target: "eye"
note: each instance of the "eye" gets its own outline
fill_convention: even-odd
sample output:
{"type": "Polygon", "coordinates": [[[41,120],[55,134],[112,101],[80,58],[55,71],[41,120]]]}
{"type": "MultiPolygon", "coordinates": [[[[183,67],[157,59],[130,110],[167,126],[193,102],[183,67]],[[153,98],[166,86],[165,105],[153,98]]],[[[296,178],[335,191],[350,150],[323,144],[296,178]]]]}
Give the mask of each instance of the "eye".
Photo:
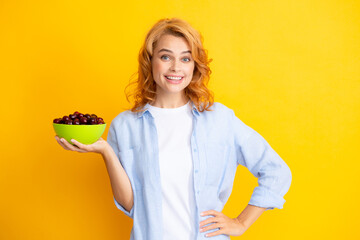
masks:
{"type": "Polygon", "coordinates": [[[163,55],[162,54],[161,59],[168,60],[169,58],[169,56],[165,55],[163,55]]]}
{"type": "Polygon", "coordinates": [[[182,59],[186,62],[190,62],[191,60],[191,59],[187,57],[182,59]]]}

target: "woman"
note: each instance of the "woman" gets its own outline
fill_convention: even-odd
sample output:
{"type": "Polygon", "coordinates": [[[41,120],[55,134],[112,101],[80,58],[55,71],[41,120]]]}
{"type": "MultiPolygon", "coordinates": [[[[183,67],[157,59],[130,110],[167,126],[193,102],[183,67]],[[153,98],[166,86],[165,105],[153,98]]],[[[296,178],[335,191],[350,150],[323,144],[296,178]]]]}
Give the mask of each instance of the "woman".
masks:
{"type": "Polygon", "coordinates": [[[85,145],[73,140],[76,147],[57,137],[59,144],[66,149],[79,152],[96,152],[101,154],[105,162],[109,176],[116,206],[134,221],[130,239],[172,239],[204,239],[208,237],[217,236],[213,239],[229,239],[229,236],[241,236],[264,211],[276,208],[281,209],[285,201],[283,197],[290,187],[292,177],[289,167],[259,134],[247,126],[235,116],[233,111],[220,103],[213,102],[213,96],[206,86],[211,72],[208,66],[209,62],[206,52],[203,48],[201,35],[182,19],[161,19],[150,30],[140,51],[138,77],[135,82],[136,88],[130,95],[134,97],[135,102],[132,109],[119,114],[111,123],[107,140],[99,139],[95,144],[85,145]],[[248,205],[237,218],[230,218],[221,212],[231,193],[236,170],[239,164],[247,167],[252,174],[258,178],[259,186],[255,188],[248,205]]]}

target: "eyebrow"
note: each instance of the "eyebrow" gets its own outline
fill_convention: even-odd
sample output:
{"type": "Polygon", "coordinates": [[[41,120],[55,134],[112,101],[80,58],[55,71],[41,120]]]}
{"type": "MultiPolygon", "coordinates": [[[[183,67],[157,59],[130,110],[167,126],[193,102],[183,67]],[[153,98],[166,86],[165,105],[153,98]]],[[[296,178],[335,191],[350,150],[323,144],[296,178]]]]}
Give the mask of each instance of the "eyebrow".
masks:
{"type": "MultiPolygon", "coordinates": [[[[158,51],[158,53],[159,53],[163,51],[173,53],[171,50],[165,49],[164,48],[158,51]]],[[[189,53],[191,53],[191,51],[189,50],[187,51],[183,51],[182,54],[189,53]]]]}

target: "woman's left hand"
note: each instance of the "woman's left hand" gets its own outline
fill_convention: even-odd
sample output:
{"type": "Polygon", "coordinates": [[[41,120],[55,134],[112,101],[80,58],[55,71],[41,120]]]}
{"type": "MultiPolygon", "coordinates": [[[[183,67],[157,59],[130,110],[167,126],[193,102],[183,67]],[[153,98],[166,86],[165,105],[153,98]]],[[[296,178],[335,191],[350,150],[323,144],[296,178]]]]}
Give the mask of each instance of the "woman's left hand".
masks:
{"type": "Polygon", "coordinates": [[[205,211],[201,216],[213,215],[215,217],[210,217],[205,220],[200,222],[200,232],[203,232],[218,228],[220,229],[218,230],[207,234],[204,236],[209,237],[216,236],[221,234],[225,234],[231,236],[239,236],[243,234],[247,229],[237,218],[233,218],[233,219],[228,217],[222,213],[214,210],[208,210],[210,211],[205,211]],[[201,227],[205,225],[212,223],[211,225],[205,227],[201,227]]]}

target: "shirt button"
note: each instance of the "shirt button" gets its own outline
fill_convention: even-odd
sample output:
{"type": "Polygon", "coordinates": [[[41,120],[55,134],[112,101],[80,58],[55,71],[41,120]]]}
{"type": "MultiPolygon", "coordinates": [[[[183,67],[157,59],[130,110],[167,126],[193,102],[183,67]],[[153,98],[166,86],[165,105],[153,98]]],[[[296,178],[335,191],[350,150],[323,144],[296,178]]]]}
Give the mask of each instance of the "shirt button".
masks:
{"type": "Polygon", "coordinates": [[[197,194],[199,194],[199,191],[197,191],[197,194]]]}
{"type": "Polygon", "coordinates": [[[197,149],[194,149],[194,152],[197,152],[197,149]]]}
{"type": "Polygon", "coordinates": [[[198,170],[195,170],[195,173],[198,173],[198,170]]]}

